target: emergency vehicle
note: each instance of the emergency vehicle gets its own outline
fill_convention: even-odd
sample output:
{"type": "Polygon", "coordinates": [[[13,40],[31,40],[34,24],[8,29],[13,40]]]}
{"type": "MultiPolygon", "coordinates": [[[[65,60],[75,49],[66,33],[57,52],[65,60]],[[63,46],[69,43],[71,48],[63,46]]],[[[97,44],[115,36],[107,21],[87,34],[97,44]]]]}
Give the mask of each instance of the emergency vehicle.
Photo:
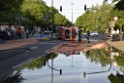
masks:
{"type": "Polygon", "coordinates": [[[63,40],[69,40],[73,41],[74,40],[78,40],[79,39],[78,34],[79,36],[79,28],[77,27],[72,26],[70,27],[64,26],[60,26],[59,28],[58,26],[57,33],[57,38],[63,40]]]}

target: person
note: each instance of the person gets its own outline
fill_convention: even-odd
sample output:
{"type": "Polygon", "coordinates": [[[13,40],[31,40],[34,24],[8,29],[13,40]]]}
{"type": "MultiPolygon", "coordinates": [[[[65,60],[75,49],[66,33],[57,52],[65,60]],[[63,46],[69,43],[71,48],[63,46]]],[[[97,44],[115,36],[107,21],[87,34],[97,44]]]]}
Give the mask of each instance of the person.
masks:
{"type": "Polygon", "coordinates": [[[2,39],[3,33],[3,32],[0,27],[0,39],[2,39]]]}
{"type": "Polygon", "coordinates": [[[89,39],[90,37],[90,33],[91,32],[87,31],[86,38],[87,38],[87,42],[90,43],[89,39]]]}
{"type": "Polygon", "coordinates": [[[21,39],[21,27],[16,27],[16,33],[19,39],[20,37],[21,39]]]}
{"type": "Polygon", "coordinates": [[[12,37],[11,33],[11,29],[8,29],[7,31],[8,39],[10,40],[12,37]]]}
{"type": "Polygon", "coordinates": [[[29,30],[26,30],[26,38],[29,38],[29,30]]]}
{"type": "Polygon", "coordinates": [[[82,31],[79,27],[79,32],[78,37],[79,37],[78,41],[81,42],[81,33],[82,31]]]}

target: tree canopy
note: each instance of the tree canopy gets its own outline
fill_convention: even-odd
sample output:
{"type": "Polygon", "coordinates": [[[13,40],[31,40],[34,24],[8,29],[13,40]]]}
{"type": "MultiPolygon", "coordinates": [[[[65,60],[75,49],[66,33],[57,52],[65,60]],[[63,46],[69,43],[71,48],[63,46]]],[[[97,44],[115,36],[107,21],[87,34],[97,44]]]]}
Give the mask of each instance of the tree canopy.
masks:
{"type": "Polygon", "coordinates": [[[70,25],[71,23],[68,19],[59,13],[58,10],[53,7],[48,7],[44,1],[42,0],[0,0],[0,15],[1,19],[0,17],[0,22],[7,22],[11,23],[10,22],[14,24],[15,23],[19,23],[20,21],[20,24],[24,26],[26,25],[30,26],[30,27],[34,25],[34,24],[42,27],[50,27],[50,25],[53,21],[55,26],[66,25],[70,25]]]}
{"type": "Polygon", "coordinates": [[[22,1],[24,0],[0,0],[0,11],[10,11],[11,10],[12,11],[16,9],[19,9],[21,4],[22,4],[22,1]]]}
{"type": "Polygon", "coordinates": [[[106,31],[105,30],[105,29],[107,26],[108,20],[110,19],[110,15],[109,14],[112,9],[113,8],[111,4],[103,3],[103,5],[102,6],[96,5],[97,6],[92,6],[92,8],[90,9],[94,9],[96,10],[88,10],[83,14],[77,18],[76,22],[76,26],[82,27],[84,31],[91,30],[89,31],[93,30],[92,31],[96,30],[100,32],[106,31]]]}

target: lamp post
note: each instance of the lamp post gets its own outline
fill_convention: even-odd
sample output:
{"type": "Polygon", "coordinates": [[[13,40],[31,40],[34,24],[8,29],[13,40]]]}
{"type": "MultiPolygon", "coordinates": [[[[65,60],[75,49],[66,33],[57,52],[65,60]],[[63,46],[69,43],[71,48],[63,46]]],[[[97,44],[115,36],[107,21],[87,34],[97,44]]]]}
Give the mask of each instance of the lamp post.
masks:
{"type": "Polygon", "coordinates": [[[107,70],[101,71],[90,72],[86,72],[82,73],[84,74],[84,77],[86,77],[86,75],[91,74],[97,74],[109,72],[112,68],[112,64],[110,64],[110,66],[107,70]]]}
{"type": "Polygon", "coordinates": [[[52,39],[53,37],[53,28],[54,22],[54,18],[53,14],[54,16],[53,9],[53,2],[55,1],[51,0],[52,12],[50,13],[52,13],[51,17],[52,19],[52,23],[51,28],[52,32],[51,36],[52,34],[52,39]]]}
{"type": "Polygon", "coordinates": [[[72,7],[72,14],[71,12],[72,16],[72,25],[73,23],[73,7],[74,3],[71,3],[72,7]]]}

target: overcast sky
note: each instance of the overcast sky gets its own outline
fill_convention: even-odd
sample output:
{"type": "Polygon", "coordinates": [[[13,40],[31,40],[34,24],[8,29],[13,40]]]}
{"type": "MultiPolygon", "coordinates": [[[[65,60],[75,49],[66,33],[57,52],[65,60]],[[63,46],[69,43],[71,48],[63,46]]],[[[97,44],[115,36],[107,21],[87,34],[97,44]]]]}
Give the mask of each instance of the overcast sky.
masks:
{"type": "MultiPolygon", "coordinates": [[[[72,7],[71,3],[74,3],[73,8],[73,23],[76,21],[77,17],[78,17],[84,13],[85,12],[84,9],[84,4],[88,5],[86,6],[88,7],[92,7],[90,6],[98,4],[101,5],[103,1],[104,0],[53,0],[53,5],[55,8],[59,10],[59,8],[61,5],[63,9],[61,13],[65,16],[72,22],[72,7]]],[[[52,0],[42,0],[45,1],[48,6],[52,6],[51,5],[52,0]]]]}

